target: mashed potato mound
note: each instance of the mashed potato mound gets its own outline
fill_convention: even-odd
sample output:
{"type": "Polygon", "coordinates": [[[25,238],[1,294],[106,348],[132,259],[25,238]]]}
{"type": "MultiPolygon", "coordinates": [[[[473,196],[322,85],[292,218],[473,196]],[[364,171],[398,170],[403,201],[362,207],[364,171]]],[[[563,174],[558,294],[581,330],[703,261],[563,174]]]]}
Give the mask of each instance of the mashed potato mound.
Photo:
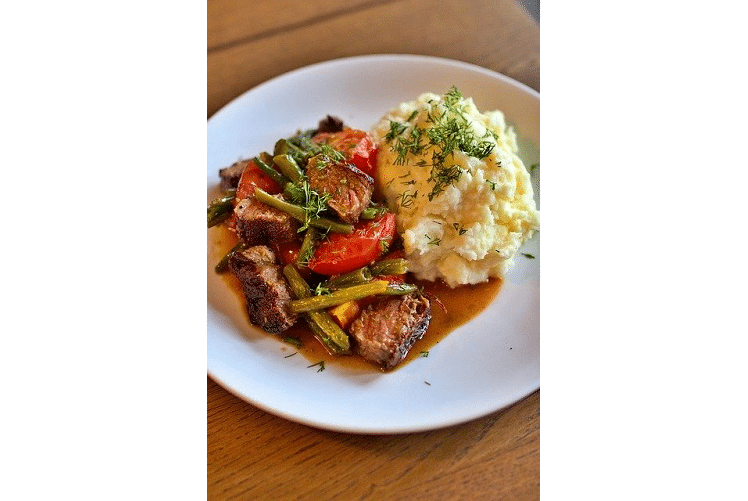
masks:
{"type": "Polygon", "coordinates": [[[503,277],[513,264],[516,251],[539,227],[539,213],[536,209],[530,176],[519,156],[515,132],[506,126],[503,113],[499,111],[480,113],[470,98],[463,98],[455,87],[443,95],[424,93],[414,101],[403,103],[386,113],[372,132],[379,145],[376,181],[378,188],[386,198],[391,210],[397,214],[398,227],[412,271],[418,278],[429,280],[443,279],[450,287],[483,282],[492,277],[503,277]]]}

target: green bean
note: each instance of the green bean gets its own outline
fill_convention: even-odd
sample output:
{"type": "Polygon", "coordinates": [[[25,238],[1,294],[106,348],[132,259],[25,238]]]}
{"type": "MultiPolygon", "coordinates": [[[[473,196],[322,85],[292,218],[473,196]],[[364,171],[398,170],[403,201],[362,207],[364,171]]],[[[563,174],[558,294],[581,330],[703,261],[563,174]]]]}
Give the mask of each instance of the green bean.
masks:
{"type": "MultiPolygon", "coordinates": [[[[350,353],[350,341],[347,335],[326,311],[308,311],[303,316],[318,341],[333,355],[340,355],[350,353]]],[[[309,286],[293,265],[289,264],[284,267],[283,272],[295,296],[300,299],[312,297],[309,286]]]]}
{"type": "Polygon", "coordinates": [[[300,266],[306,266],[313,255],[317,239],[318,233],[317,229],[313,227],[309,227],[306,232],[302,243],[300,249],[296,264],[300,266]]]}
{"type": "Polygon", "coordinates": [[[331,355],[341,355],[350,354],[351,350],[349,337],[345,332],[326,311],[312,311],[304,314],[305,320],[310,327],[313,333],[317,339],[322,341],[322,343],[331,355]]]}
{"type": "Polygon", "coordinates": [[[408,263],[406,259],[400,258],[393,258],[380,261],[371,265],[371,271],[372,275],[401,275],[407,273],[408,269],[408,263]]]}
{"type": "Polygon", "coordinates": [[[365,266],[352,271],[329,279],[325,281],[324,286],[332,290],[342,289],[343,288],[370,282],[372,278],[372,274],[368,267],[365,266]]]}
{"type": "MultiPolygon", "coordinates": [[[[260,188],[255,188],[254,193],[257,200],[289,214],[296,219],[303,223],[306,222],[306,212],[303,207],[286,202],[270,195],[260,188]]],[[[327,230],[337,233],[349,234],[353,233],[353,225],[342,223],[323,218],[312,218],[308,223],[309,225],[320,229],[327,230]]]]}
{"type": "Polygon", "coordinates": [[[217,225],[227,219],[231,214],[233,210],[233,203],[235,196],[235,190],[229,190],[225,195],[212,201],[207,208],[207,226],[210,227],[217,225]]]}
{"type": "Polygon", "coordinates": [[[273,156],[273,161],[279,168],[284,175],[293,183],[297,183],[304,178],[304,174],[301,168],[293,158],[293,157],[287,154],[280,155],[273,156]]]}
{"type": "Polygon", "coordinates": [[[415,285],[406,283],[402,283],[390,282],[385,290],[382,295],[394,296],[392,295],[406,295],[418,291],[418,287],[415,285]]]}
{"type": "Polygon", "coordinates": [[[273,168],[264,161],[259,157],[255,157],[253,160],[256,165],[267,175],[280,186],[284,186],[289,180],[282,174],[273,168]]]}
{"type": "Polygon", "coordinates": [[[364,209],[360,215],[360,218],[369,220],[374,219],[387,211],[388,210],[384,207],[375,206],[371,206],[364,209]]]}
{"type": "Polygon", "coordinates": [[[243,242],[239,242],[223,257],[215,267],[216,273],[223,273],[228,271],[228,262],[232,255],[243,250],[247,248],[247,245],[243,242]]]}
{"type": "Polygon", "coordinates": [[[291,155],[298,164],[305,165],[309,158],[315,153],[318,148],[311,142],[311,138],[315,131],[313,129],[302,132],[288,139],[281,139],[277,141],[274,147],[274,155],[278,155],[287,154],[291,155]]]}
{"type": "Polygon", "coordinates": [[[287,154],[290,149],[289,144],[287,140],[282,138],[277,141],[274,146],[273,154],[274,156],[287,154]]]}
{"type": "Polygon", "coordinates": [[[302,298],[290,302],[290,311],[294,313],[298,313],[321,310],[344,303],[348,301],[361,299],[370,296],[383,293],[387,288],[388,282],[384,280],[376,280],[368,283],[344,288],[327,294],[302,298]]]}

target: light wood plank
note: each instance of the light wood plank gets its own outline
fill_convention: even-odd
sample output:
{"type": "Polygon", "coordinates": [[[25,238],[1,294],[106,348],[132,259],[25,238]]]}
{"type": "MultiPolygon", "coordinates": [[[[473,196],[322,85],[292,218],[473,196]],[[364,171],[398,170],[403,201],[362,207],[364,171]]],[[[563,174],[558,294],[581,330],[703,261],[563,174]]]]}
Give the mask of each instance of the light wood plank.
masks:
{"type": "Polygon", "coordinates": [[[209,53],[207,64],[207,115],[210,116],[222,106],[245,91],[272,77],[302,66],[339,57],[377,53],[408,53],[438,56],[474,63],[507,75],[539,91],[539,29],[532,19],[512,0],[451,0],[435,3],[430,0],[403,0],[383,4],[222,50],[209,53]]]}
{"type": "Polygon", "coordinates": [[[472,499],[539,499],[539,391],[508,409],[465,424],[444,429],[414,434],[373,436],[345,434],[319,430],[287,421],[264,412],[238,399],[208,378],[208,499],[398,499],[421,500],[472,499]]]}
{"type": "Polygon", "coordinates": [[[207,0],[207,46],[209,52],[219,47],[257,38],[267,34],[293,29],[352,12],[374,4],[382,3],[389,0],[340,0],[279,2],[275,0],[207,0]]]}

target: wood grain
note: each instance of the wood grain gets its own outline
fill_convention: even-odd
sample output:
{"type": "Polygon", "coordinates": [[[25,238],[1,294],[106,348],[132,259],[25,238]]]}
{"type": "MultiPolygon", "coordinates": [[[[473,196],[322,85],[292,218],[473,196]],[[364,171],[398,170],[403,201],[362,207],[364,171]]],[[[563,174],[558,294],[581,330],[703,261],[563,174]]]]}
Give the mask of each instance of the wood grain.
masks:
{"type": "Polygon", "coordinates": [[[252,0],[252,8],[248,10],[246,0],[209,0],[207,4],[208,12],[208,33],[207,44],[209,53],[226,48],[284,32],[289,32],[298,28],[311,25],[375,5],[385,3],[385,0],[327,0],[323,2],[296,2],[280,4],[275,0],[252,0]]]}
{"type": "MultiPolygon", "coordinates": [[[[266,36],[256,37],[257,31],[248,30],[244,36],[235,27],[225,29],[223,35],[214,37],[216,41],[245,40],[243,44],[227,45],[209,51],[207,60],[208,116],[245,91],[270,78],[305,65],[341,57],[378,53],[407,53],[429,55],[465,61],[498,71],[539,91],[539,28],[512,0],[449,0],[436,3],[429,0],[395,0],[391,1],[363,3],[360,9],[341,11],[335,16],[296,18],[288,29],[266,32],[266,36]]],[[[217,17],[215,24],[225,26],[234,14],[230,12],[217,17]]]]}
{"type": "Polygon", "coordinates": [[[237,398],[208,378],[208,412],[207,421],[208,443],[208,499],[397,499],[420,500],[467,499],[539,499],[539,391],[507,409],[465,424],[428,432],[400,435],[354,435],[320,430],[291,422],[265,412],[237,398]]]}

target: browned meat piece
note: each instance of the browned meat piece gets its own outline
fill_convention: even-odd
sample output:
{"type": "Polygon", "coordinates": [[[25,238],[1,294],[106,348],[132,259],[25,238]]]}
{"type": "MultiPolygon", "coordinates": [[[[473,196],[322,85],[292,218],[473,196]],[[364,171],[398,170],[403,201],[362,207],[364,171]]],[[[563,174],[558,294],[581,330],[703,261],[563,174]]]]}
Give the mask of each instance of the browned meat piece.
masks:
{"type": "Polygon", "coordinates": [[[272,250],[265,246],[255,246],[233,254],[229,261],[229,269],[238,278],[242,285],[246,301],[247,312],[252,323],[259,326],[269,333],[277,334],[286,330],[295,323],[297,316],[289,311],[288,305],[292,298],[290,287],[282,274],[282,267],[276,263],[276,258],[272,250]]]}
{"type": "Polygon", "coordinates": [[[328,201],[328,206],[344,221],[348,223],[356,223],[360,215],[369,205],[371,199],[373,187],[373,179],[367,174],[350,164],[327,162],[313,158],[309,162],[306,173],[309,184],[311,188],[321,194],[328,193],[331,197],[328,201]]]}
{"type": "Polygon", "coordinates": [[[219,170],[219,174],[221,181],[220,188],[224,191],[237,188],[239,181],[244,169],[249,162],[249,160],[243,160],[235,163],[228,167],[219,170]]]}
{"type": "Polygon", "coordinates": [[[297,235],[299,224],[295,219],[288,214],[260,202],[253,197],[239,201],[234,210],[236,217],[236,228],[239,238],[248,245],[266,245],[293,240],[297,235]]]}
{"type": "Polygon", "coordinates": [[[344,126],[343,120],[339,118],[329,115],[328,115],[323,119],[318,122],[318,127],[315,133],[338,132],[342,131],[344,126]]]}
{"type": "Polygon", "coordinates": [[[431,317],[430,300],[414,293],[405,296],[387,297],[378,300],[363,311],[350,327],[350,333],[353,339],[354,348],[358,354],[368,361],[380,365],[386,370],[392,368],[401,362],[416,341],[422,337],[428,328],[431,317]]]}

